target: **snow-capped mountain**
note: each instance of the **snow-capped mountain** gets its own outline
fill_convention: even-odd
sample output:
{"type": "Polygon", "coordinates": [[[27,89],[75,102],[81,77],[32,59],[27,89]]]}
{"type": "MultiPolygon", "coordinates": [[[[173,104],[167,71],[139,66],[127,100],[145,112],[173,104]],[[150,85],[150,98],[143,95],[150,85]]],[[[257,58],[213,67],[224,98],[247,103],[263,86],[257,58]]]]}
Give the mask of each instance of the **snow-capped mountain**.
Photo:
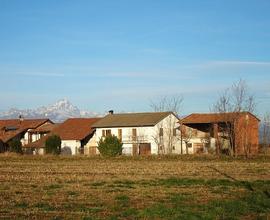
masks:
{"type": "Polygon", "coordinates": [[[0,118],[17,118],[21,115],[25,118],[48,118],[55,122],[61,122],[68,118],[77,117],[99,117],[104,115],[94,112],[93,112],[81,110],[66,99],[62,99],[51,105],[47,106],[43,106],[36,109],[27,109],[23,110],[15,108],[12,108],[5,112],[0,112],[0,118]]]}

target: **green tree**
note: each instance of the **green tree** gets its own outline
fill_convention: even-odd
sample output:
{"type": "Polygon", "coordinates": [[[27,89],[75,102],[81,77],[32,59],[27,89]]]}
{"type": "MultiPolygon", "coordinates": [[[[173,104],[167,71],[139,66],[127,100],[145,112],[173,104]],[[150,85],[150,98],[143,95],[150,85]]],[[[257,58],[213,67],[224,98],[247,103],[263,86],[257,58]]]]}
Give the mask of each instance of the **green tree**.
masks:
{"type": "Polygon", "coordinates": [[[122,146],[123,144],[116,136],[112,135],[108,135],[110,136],[106,136],[104,139],[100,139],[100,140],[97,147],[101,155],[106,156],[114,156],[121,155],[122,153],[122,146]]]}
{"type": "Polygon", "coordinates": [[[57,155],[61,153],[61,141],[60,137],[56,135],[53,135],[48,137],[45,143],[45,152],[49,154],[53,154],[57,155]]]}
{"type": "Polygon", "coordinates": [[[23,153],[22,148],[22,142],[21,144],[20,140],[11,140],[9,143],[9,151],[12,152],[18,153],[22,154],[23,153]]]}

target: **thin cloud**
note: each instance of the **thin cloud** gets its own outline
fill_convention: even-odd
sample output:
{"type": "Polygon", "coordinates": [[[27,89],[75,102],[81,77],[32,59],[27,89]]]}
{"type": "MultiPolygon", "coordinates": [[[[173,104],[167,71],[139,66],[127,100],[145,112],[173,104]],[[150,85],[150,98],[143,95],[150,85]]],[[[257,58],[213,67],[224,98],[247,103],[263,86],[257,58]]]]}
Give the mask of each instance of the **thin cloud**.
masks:
{"type": "Polygon", "coordinates": [[[266,62],[254,61],[240,61],[230,60],[232,61],[228,60],[230,61],[216,61],[210,62],[210,64],[217,65],[235,65],[244,66],[248,65],[251,66],[249,65],[256,66],[269,66],[270,68],[270,62],[266,62]]]}
{"type": "Polygon", "coordinates": [[[263,67],[270,67],[270,62],[256,61],[246,61],[228,60],[215,60],[217,61],[213,61],[205,62],[200,64],[196,64],[192,67],[203,68],[210,68],[227,67],[263,67]]]}
{"type": "Polygon", "coordinates": [[[64,73],[60,73],[46,72],[3,72],[5,73],[0,73],[2,75],[10,75],[23,76],[27,76],[44,77],[64,77],[65,75],[64,73]]]}

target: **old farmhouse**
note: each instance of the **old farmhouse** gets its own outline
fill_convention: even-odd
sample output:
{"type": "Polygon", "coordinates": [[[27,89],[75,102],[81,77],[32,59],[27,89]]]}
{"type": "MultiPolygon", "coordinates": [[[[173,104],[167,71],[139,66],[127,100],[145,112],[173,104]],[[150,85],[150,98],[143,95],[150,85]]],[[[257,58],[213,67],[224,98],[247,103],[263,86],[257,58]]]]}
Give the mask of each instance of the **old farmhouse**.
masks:
{"type": "Polygon", "coordinates": [[[192,114],[184,118],[180,122],[182,129],[182,134],[183,138],[190,146],[193,150],[194,153],[202,152],[206,152],[210,150],[214,150],[217,154],[224,153],[236,155],[257,154],[259,145],[259,124],[260,120],[254,115],[248,112],[242,112],[240,113],[236,112],[234,113],[219,113],[197,114],[192,114]]]}
{"type": "Polygon", "coordinates": [[[110,135],[115,135],[122,141],[123,145],[123,154],[128,155],[143,155],[158,154],[175,153],[179,153],[181,145],[179,139],[179,130],[176,128],[180,125],[178,123],[179,119],[174,113],[170,112],[161,112],[139,113],[131,113],[115,114],[111,111],[108,115],[93,125],[94,128],[96,128],[96,139],[97,143],[100,139],[110,135]]]}

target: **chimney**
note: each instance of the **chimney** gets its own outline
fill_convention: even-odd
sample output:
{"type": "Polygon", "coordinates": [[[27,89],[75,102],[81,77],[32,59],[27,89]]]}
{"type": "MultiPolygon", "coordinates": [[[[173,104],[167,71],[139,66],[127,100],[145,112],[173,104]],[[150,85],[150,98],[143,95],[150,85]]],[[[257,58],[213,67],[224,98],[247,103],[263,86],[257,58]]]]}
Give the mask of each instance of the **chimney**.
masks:
{"type": "Polygon", "coordinates": [[[24,122],[24,117],[21,115],[19,115],[20,124],[23,120],[24,122]]]}
{"type": "Polygon", "coordinates": [[[108,112],[111,116],[112,114],[113,116],[114,112],[113,110],[109,110],[108,112]]]}

